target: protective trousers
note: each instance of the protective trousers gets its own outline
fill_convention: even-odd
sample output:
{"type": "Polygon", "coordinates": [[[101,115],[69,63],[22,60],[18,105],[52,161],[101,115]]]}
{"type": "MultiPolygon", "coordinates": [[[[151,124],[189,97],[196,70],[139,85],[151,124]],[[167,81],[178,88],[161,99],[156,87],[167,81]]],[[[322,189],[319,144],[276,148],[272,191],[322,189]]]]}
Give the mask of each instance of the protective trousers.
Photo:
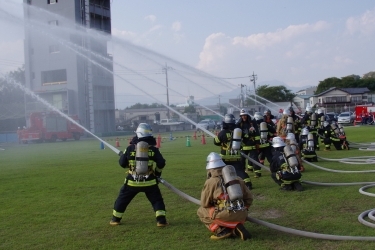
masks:
{"type": "Polygon", "coordinates": [[[157,217],[161,216],[161,217],[165,218],[165,205],[158,185],[154,185],[142,187],[135,187],[124,184],[119,193],[118,197],[115,202],[114,207],[114,216],[121,218],[127,207],[134,197],[140,192],[144,192],[147,198],[150,202],[155,212],[157,217]]]}

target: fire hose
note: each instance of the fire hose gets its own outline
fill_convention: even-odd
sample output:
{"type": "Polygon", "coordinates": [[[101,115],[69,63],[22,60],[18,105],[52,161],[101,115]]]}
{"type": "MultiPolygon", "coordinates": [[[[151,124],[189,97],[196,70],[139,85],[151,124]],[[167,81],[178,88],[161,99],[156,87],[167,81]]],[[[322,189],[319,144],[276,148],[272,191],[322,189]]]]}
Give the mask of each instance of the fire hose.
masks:
{"type": "MultiPolygon", "coordinates": [[[[305,231],[289,228],[281,226],[260,220],[247,216],[247,221],[252,222],[256,224],[268,227],[275,230],[287,233],[310,238],[330,240],[346,240],[367,241],[375,241],[375,237],[357,236],[344,236],[336,235],[322,234],[305,231]]],[[[196,204],[200,206],[200,201],[184,193],[173,186],[165,180],[159,177],[159,182],[161,183],[173,192],[174,192],[183,198],[196,204]]],[[[370,213],[371,210],[365,212],[370,213]]]]}
{"type": "MultiPolygon", "coordinates": [[[[247,221],[252,222],[256,224],[268,227],[275,230],[287,233],[310,238],[330,240],[340,240],[371,241],[375,241],[375,237],[357,236],[344,236],[336,235],[322,234],[304,231],[285,227],[274,224],[260,220],[247,216],[247,221]]],[[[166,180],[159,178],[159,182],[178,195],[200,206],[200,201],[190,196],[179,190],[170,184],[166,180]]],[[[374,225],[368,222],[363,219],[367,215],[370,219],[375,217],[375,210],[367,210],[361,214],[358,218],[359,221],[364,224],[371,224],[368,226],[375,227],[374,225]]],[[[271,170],[267,167],[252,159],[245,154],[241,152],[241,155],[260,167],[269,171],[271,170]]],[[[362,190],[370,187],[375,186],[375,183],[358,183],[354,184],[349,185],[368,184],[372,184],[367,186],[362,187],[360,191],[367,195],[368,193],[362,190]]],[[[120,150],[106,143],[109,148],[117,154],[119,154],[120,150]]],[[[319,185],[318,183],[302,181],[308,184],[319,185]]],[[[97,137],[96,138],[103,142],[105,142],[97,137]]],[[[370,194],[371,196],[374,194],[370,194]]]]}

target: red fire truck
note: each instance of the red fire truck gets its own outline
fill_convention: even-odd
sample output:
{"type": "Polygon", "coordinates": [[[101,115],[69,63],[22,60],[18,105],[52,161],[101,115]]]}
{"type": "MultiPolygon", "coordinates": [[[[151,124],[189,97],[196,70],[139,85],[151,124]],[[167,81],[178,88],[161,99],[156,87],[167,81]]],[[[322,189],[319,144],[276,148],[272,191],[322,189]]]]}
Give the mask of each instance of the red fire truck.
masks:
{"type": "MultiPolygon", "coordinates": [[[[58,139],[64,141],[70,139],[79,140],[84,133],[84,129],[68,119],[62,116],[56,112],[51,112],[47,113],[43,112],[35,112],[30,114],[30,117],[28,123],[28,127],[23,129],[19,132],[20,140],[24,143],[28,143],[29,141],[40,142],[54,142],[58,139]]],[[[79,120],[77,115],[70,116],[70,118],[79,124],[79,120]]]]}
{"type": "MultiPolygon", "coordinates": [[[[361,116],[362,112],[367,113],[369,116],[371,111],[374,116],[375,114],[375,106],[374,106],[371,104],[368,105],[357,105],[355,108],[355,122],[357,123],[361,123],[362,119],[361,116]]],[[[368,121],[370,120],[368,116],[368,121]]],[[[374,117],[370,118],[373,119],[374,117]]]]}

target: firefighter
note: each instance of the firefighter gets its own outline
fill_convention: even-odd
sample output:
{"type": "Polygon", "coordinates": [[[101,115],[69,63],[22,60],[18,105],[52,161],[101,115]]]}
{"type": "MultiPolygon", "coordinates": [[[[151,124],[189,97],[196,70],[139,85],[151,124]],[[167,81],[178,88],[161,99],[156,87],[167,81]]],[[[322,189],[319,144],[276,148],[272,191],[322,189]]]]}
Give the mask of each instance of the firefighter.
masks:
{"type": "Polygon", "coordinates": [[[303,172],[305,169],[303,165],[302,158],[301,150],[300,149],[296,140],[295,136],[296,135],[292,133],[288,133],[286,138],[285,143],[286,145],[290,145],[292,148],[298,160],[299,164],[298,168],[300,172],[303,172]]]}
{"type": "Polygon", "coordinates": [[[310,162],[314,161],[317,162],[318,160],[317,155],[315,149],[315,144],[314,135],[311,133],[305,128],[303,128],[301,134],[301,139],[303,137],[305,138],[300,140],[305,143],[302,144],[303,146],[301,150],[302,150],[302,158],[310,162]],[[306,129],[307,131],[307,137],[306,134],[306,129]]]}
{"type": "Polygon", "coordinates": [[[281,137],[274,137],[272,143],[273,149],[274,147],[272,162],[270,166],[271,176],[274,181],[281,187],[280,190],[290,191],[295,190],[299,191],[303,191],[303,188],[301,184],[300,179],[302,175],[298,169],[298,160],[293,150],[290,145],[286,145],[281,137]]]}
{"type": "Polygon", "coordinates": [[[270,142],[274,136],[274,134],[269,131],[269,127],[272,127],[265,122],[261,122],[259,126],[260,134],[259,156],[259,162],[264,165],[264,164],[265,157],[270,164],[272,160],[272,147],[270,142]]]}
{"type": "Polygon", "coordinates": [[[344,129],[341,125],[337,125],[334,123],[332,123],[327,129],[329,132],[326,133],[329,135],[329,140],[327,140],[327,145],[325,142],[326,147],[326,151],[329,151],[330,149],[330,144],[332,143],[336,149],[337,150],[342,150],[344,149],[349,150],[349,144],[347,140],[346,139],[346,135],[344,131],[344,129]]]}
{"type": "Polygon", "coordinates": [[[284,109],[283,114],[281,118],[278,122],[276,131],[277,135],[278,136],[284,139],[286,138],[287,133],[294,133],[295,131],[294,126],[294,122],[292,117],[290,117],[290,110],[288,109],[284,109]]]}
{"type": "Polygon", "coordinates": [[[143,192],[150,202],[155,212],[157,225],[159,227],[164,227],[168,225],[166,218],[166,214],[165,205],[158,184],[158,177],[159,179],[166,162],[156,145],[156,140],[152,135],[152,130],[149,124],[145,123],[140,123],[135,131],[137,139],[131,141],[135,144],[130,144],[123,153],[121,151],[120,153],[119,165],[124,168],[129,168],[124,184],[120,190],[118,197],[115,202],[113,212],[113,216],[110,225],[119,225],[122,218],[127,207],[132,200],[138,193],[143,192]],[[154,163],[156,164],[154,169],[154,163]]]}
{"type": "Polygon", "coordinates": [[[244,240],[250,239],[251,235],[244,226],[245,221],[248,214],[248,210],[252,203],[253,199],[251,192],[246,186],[243,180],[237,176],[234,167],[230,165],[226,165],[219,154],[212,152],[208,155],[206,168],[208,177],[201,192],[200,206],[197,213],[200,219],[213,234],[210,238],[213,240],[219,240],[233,236],[237,236],[244,240]]]}
{"type": "Polygon", "coordinates": [[[303,127],[308,127],[309,132],[313,134],[314,140],[314,144],[315,150],[319,150],[319,144],[317,130],[318,126],[317,115],[316,113],[312,113],[312,109],[311,106],[307,106],[306,109],[305,114],[301,120],[301,123],[303,127]]]}
{"type": "Polygon", "coordinates": [[[274,115],[272,115],[270,109],[268,109],[265,111],[265,115],[263,116],[263,120],[268,124],[275,128],[276,130],[276,126],[274,122],[272,121],[275,119],[276,119],[274,115]]]}
{"type": "Polygon", "coordinates": [[[290,107],[289,109],[290,113],[290,117],[292,117],[294,124],[294,130],[295,138],[297,142],[299,141],[299,137],[302,129],[301,124],[301,120],[299,116],[297,116],[293,108],[294,107],[290,107]]]}
{"type": "MultiPolygon", "coordinates": [[[[258,126],[256,120],[251,118],[251,116],[243,108],[240,112],[240,120],[236,123],[236,127],[242,129],[242,135],[247,138],[245,144],[242,148],[242,152],[247,155],[252,159],[257,162],[259,162],[258,157],[258,153],[257,148],[258,150],[260,144],[259,139],[260,139],[258,126]]],[[[254,164],[249,160],[247,160],[247,167],[248,171],[255,171],[255,177],[260,177],[261,175],[260,171],[262,169],[254,164]]],[[[247,158],[243,157],[244,164],[246,167],[246,159],[247,158]]]]}
{"type": "MultiPolygon", "coordinates": [[[[232,165],[235,169],[238,176],[242,178],[245,182],[246,186],[250,189],[252,189],[252,185],[251,180],[249,176],[245,171],[245,161],[241,155],[241,151],[245,145],[249,145],[248,141],[249,138],[247,134],[242,134],[242,130],[240,128],[236,128],[235,117],[231,114],[226,114],[222,123],[222,129],[214,139],[214,144],[221,147],[221,151],[220,153],[223,160],[227,165],[232,165]]],[[[245,149],[249,150],[256,146],[248,146],[245,149]]],[[[255,129],[254,127],[250,128],[249,133],[255,129]]]]}

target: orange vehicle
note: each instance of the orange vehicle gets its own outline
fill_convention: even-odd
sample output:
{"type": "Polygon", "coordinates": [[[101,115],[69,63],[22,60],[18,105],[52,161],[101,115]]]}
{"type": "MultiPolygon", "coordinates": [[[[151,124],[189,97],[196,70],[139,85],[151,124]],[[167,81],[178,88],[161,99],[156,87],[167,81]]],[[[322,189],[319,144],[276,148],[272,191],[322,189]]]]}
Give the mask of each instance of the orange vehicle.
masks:
{"type": "Polygon", "coordinates": [[[43,112],[35,112],[30,114],[30,117],[28,123],[28,127],[20,131],[19,136],[23,144],[27,143],[31,141],[36,142],[54,142],[58,140],[66,141],[68,139],[80,140],[80,138],[84,133],[84,129],[73,122],[79,123],[78,116],[75,115],[69,116],[74,122],[71,121],[58,114],[57,112],[51,112],[47,113],[43,112]]]}

